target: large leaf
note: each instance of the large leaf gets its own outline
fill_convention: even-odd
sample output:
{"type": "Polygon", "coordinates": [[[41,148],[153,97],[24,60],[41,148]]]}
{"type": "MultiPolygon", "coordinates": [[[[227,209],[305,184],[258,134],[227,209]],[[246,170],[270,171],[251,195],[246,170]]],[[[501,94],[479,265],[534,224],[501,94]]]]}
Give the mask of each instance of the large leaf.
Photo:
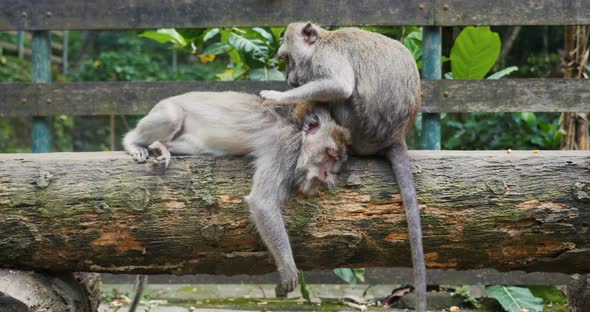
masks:
{"type": "Polygon", "coordinates": [[[171,42],[176,46],[180,47],[184,47],[188,44],[184,37],[180,34],[174,29],[159,29],[156,31],[148,31],[144,32],[139,36],[154,40],[160,43],[164,43],[171,42]]]}
{"type": "Polygon", "coordinates": [[[500,53],[501,47],[501,42],[498,34],[491,31],[489,27],[470,27],[464,29],[457,38],[451,49],[451,67],[454,79],[482,79],[486,74],[494,65],[500,53]]]}
{"type": "Polygon", "coordinates": [[[249,38],[237,33],[232,32],[229,37],[228,43],[235,49],[243,53],[248,55],[254,59],[258,60],[265,63],[269,56],[269,50],[267,46],[259,39],[249,38]]]}
{"type": "Polygon", "coordinates": [[[284,74],[281,72],[276,68],[272,68],[264,67],[265,68],[260,68],[254,69],[249,71],[249,76],[250,80],[285,80],[284,74]]]}
{"type": "Polygon", "coordinates": [[[543,312],[543,300],[534,296],[528,288],[511,286],[489,286],[485,288],[488,296],[495,298],[507,312],[521,312],[525,311],[534,312],[543,312]]]}
{"type": "Polygon", "coordinates": [[[413,56],[416,61],[420,60],[422,57],[422,31],[419,29],[418,31],[414,31],[410,33],[407,37],[403,39],[403,43],[405,47],[409,49],[413,56]]]}
{"type": "Polygon", "coordinates": [[[353,285],[356,284],[356,278],[354,274],[351,269],[347,268],[338,268],[333,270],[334,273],[343,280],[348,283],[353,285]]]}

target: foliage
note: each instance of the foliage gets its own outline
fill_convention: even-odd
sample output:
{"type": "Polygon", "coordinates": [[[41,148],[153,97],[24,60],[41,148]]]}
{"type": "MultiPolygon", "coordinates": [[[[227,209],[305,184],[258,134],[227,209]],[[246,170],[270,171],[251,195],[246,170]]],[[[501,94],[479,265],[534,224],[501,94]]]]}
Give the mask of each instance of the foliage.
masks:
{"type": "Polygon", "coordinates": [[[365,268],[338,268],[333,270],[334,273],[340,278],[349,284],[354,285],[358,282],[364,282],[365,280],[364,273],[365,275],[365,268]]]}
{"type": "Polygon", "coordinates": [[[311,303],[311,299],[309,285],[306,283],[304,275],[304,271],[301,270],[300,273],[299,277],[300,287],[300,291],[302,295],[302,296],[307,302],[311,303]]]}
{"type": "Polygon", "coordinates": [[[442,122],[443,148],[448,149],[468,150],[473,149],[479,150],[502,149],[558,149],[562,134],[559,128],[559,113],[532,113],[526,112],[524,113],[491,113],[449,114],[443,115],[442,122]]]}
{"type": "Polygon", "coordinates": [[[0,53],[0,82],[24,82],[31,81],[31,63],[23,59],[8,55],[4,55],[0,53]]]}
{"type": "Polygon", "coordinates": [[[539,312],[543,311],[543,300],[534,296],[528,288],[511,286],[489,286],[485,288],[488,296],[495,298],[507,312],[521,312],[525,311],[535,312],[539,312]]]}
{"type": "Polygon", "coordinates": [[[80,71],[74,73],[74,79],[84,81],[100,81],[119,80],[123,81],[140,80],[146,80],[150,81],[161,80],[168,80],[174,78],[169,68],[169,65],[162,55],[143,53],[140,40],[132,38],[119,37],[115,39],[119,44],[119,49],[101,52],[96,59],[87,61],[80,71]]]}
{"type": "Polygon", "coordinates": [[[140,36],[162,42],[173,42],[172,48],[178,49],[198,55],[200,62],[206,64],[216,62],[219,69],[222,63],[225,69],[209,78],[216,80],[234,80],[239,79],[262,80],[283,80],[284,76],[281,70],[282,65],[276,57],[276,53],[280,45],[280,34],[284,28],[215,28],[202,31],[193,32],[191,37],[173,29],[162,29],[155,31],[146,31],[140,36]]]}

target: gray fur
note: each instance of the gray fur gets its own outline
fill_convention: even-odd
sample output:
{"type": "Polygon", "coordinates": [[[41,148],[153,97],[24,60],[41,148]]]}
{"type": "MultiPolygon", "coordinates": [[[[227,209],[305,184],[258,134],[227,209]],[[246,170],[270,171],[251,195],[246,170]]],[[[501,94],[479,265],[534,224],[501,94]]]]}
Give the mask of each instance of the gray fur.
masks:
{"type": "Polygon", "coordinates": [[[383,155],[390,160],[398,182],[406,211],[409,228],[415,277],[415,285],[418,298],[417,311],[425,311],[426,299],[425,269],[419,211],[405,140],[408,131],[413,124],[420,107],[420,80],[416,64],[410,52],[399,42],[379,34],[352,28],[346,28],[333,31],[328,31],[309,23],[294,23],[287,26],[284,41],[279,50],[279,56],[287,62],[286,71],[288,83],[296,88],[284,92],[272,91],[262,91],[259,95],[269,100],[289,103],[303,100],[328,102],[333,118],[341,125],[349,129],[352,135],[351,152],[358,155],[383,155]]]}
{"type": "Polygon", "coordinates": [[[327,109],[304,104],[303,116],[294,117],[294,107],[264,104],[259,96],[233,92],[192,92],[162,100],[138,123],[137,127],[125,135],[123,142],[126,150],[137,162],[146,162],[149,150],[155,152],[159,161],[168,166],[172,154],[253,155],[255,170],[251,192],[246,199],[260,235],[275,260],[281,279],[280,290],[290,292],[297,286],[298,275],[282,216],[281,209],[290,192],[295,188],[304,194],[315,195],[322,184],[332,185],[340,165],[346,158],[346,147],[349,137],[348,131],[336,124],[332,119],[327,109]]]}

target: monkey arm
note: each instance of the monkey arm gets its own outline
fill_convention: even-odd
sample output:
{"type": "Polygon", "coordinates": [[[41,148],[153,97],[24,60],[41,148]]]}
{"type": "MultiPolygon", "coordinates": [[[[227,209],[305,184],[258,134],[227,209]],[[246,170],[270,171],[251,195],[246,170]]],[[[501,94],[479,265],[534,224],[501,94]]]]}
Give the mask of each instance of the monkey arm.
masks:
{"type": "Polygon", "coordinates": [[[282,291],[291,292],[297,286],[298,278],[298,270],[295,264],[292,251],[282,215],[282,207],[288,196],[290,191],[290,183],[288,177],[293,174],[288,172],[282,165],[287,165],[287,168],[291,167],[280,160],[285,158],[279,156],[280,149],[273,149],[266,154],[258,157],[255,163],[256,169],[254,174],[251,192],[246,198],[249,208],[257,229],[261,237],[274,259],[281,278],[280,286],[282,291]]]}
{"type": "Polygon", "coordinates": [[[354,88],[353,84],[344,83],[338,80],[323,79],[321,80],[312,81],[299,87],[284,92],[269,90],[264,90],[259,93],[261,97],[268,100],[272,100],[284,103],[290,103],[302,101],[313,101],[322,102],[347,99],[351,96],[354,88]]]}

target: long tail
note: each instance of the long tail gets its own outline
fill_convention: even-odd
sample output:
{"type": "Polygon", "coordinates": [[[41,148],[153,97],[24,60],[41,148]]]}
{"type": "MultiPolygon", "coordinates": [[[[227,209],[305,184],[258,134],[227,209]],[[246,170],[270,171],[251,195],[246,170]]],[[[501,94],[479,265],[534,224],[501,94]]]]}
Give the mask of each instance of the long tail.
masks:
{"type": "Polygon", "coordinates": [[[147,275],[137,275],[136,280],[136,289],[134,297],[130,306],[128,310],[128,312],[135,312],[140,301],[145,285],[147,281],[148,277],[147,275]]]}
{"type": "Polygon", "coordinates": [[[399,143],[391,146],[387,152],[387,156],[392,166],[401,193],[404,206],[408,225],[413,266],[414,280],[414,285],[416,293],[416,311],[421,312],[426,312],[426,273],[423,246],[419,207],[411,169],[411,165],[408,153],[406,143],[399,143]]]}

